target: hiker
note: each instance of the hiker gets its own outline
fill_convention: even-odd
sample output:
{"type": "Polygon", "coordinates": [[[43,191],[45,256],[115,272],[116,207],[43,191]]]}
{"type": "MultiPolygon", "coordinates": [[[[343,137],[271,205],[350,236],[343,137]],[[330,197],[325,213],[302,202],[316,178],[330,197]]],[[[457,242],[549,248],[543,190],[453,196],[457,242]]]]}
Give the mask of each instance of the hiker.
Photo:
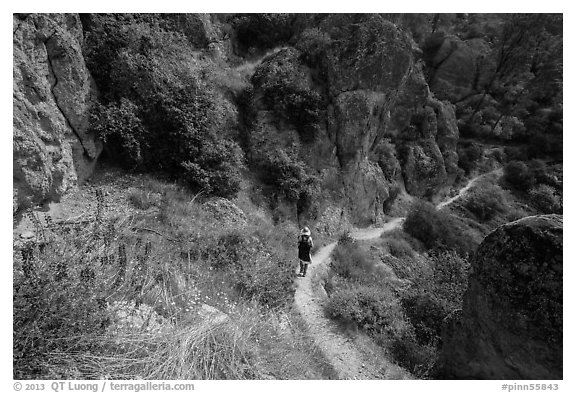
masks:
{"type": "Polygon", "coordinates": [[[310,252],[313,246],[313,242],[311,237],[311,233],[308,227],[304,227],[300,233],[298,244],[298,253],[300,270],[299,275],[305,278],[308,266],[311,262],[311,254],[310,252]]]}

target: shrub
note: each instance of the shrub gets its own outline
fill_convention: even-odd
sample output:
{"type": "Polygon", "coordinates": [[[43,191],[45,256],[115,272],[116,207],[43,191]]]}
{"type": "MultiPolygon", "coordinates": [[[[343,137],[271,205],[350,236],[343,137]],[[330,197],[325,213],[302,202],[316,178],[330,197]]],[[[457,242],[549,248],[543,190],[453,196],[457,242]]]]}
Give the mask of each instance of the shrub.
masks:
{"type": "Polygon", "coordinates": [[[408,370],[414,375],[419,378],[425,379],[428,378],[437,359],[438,349],[433,345],[421,345],[417,343],[415,338],[409,335],[402,338],[394,340],[391,347],[391,352],[397,362],[408,370]]]}
{"type": "Polygon", "coordinates": [[[232,275],[231,279],[241,297],[250,300],[256,300],[266,306],[277,307],[287,304],[292,298],[294,291],[293,287],[294,267],[291,263],[292,259],[287,258],[271,246],[265,246],[259,238],[236,231],[220,236],[216,244],[209,249],[207,255],[213,267],[227,272],[232,275]]]}
{"type": "Polygon", "coordinates": [[[487,221],[495,217],[498,213],[502,213],[506,211],[506,200],[502,189],[495,185],[485,185],[469,194],[464,203],[464,206],[473,213],[474,213],[479,220],[483,221],[487,221]]]}
{"type": "Polygon", "coordinates": [[[295,202],[302,198],[306,198],[312,193],[317,182],[317,178],[309,173],[311,171],[304,162],[289,155],[282,148],[274,151],[265,152],[263,159],[259,164],[263,173],[262,176],[265,183],[272,185],[279,189],[289,201],[295,202]]]}
{"type": "Polygon", "coordinates": [[[301,65],[295,50],[286,50],[279,53],[258,67],[253,77],[253,84],[262,91],[265,106],[269,110],[273,110],[278,119],[283,119],[294,125],[303,142],[308,143],[315,141],[322,118],[323,98],[319,93],[308,86],[306,70],[301,65]]]}
{"type": "Polygon", "coordinates": [[[410,327],[406,321],[401,307],[394,293],[386,287],[380,287],[373,285],[360,285],[350,288],[339,288],[334,291],[329,299],[326,310],[331,317],[353,322],[358,326],[370,333],[375,334],[386,334],[394,338],[402,337],[410,327]]]}
{"type": "Polygon", "coordinates": [[[465,174],[470,174],[476,167],[479,159],[482,157],[483,151],[481,147],[477,144],[470,144],[469,146],[458,151],[458,166],[465,170],[465,174]]]}
{"type": "Polygon", "coordinates": [[[548,185],[541,184],[533,188],[529,191],[529,196],[532,203],[536,208],[546,214],[562,214],[563,205],[561,196],[556,193],[554,189],[548,185]]]}
{"type": "Polygon", "coordinates": [[[421,345],[435,345],[440,339],[443,319],[454,310],[461,308],[464,293],[467,287],[470,264],[467,258],[462,257],[453,251],[438,252],[425,256],[423,263],[431,266],[432,270],[423,270],[417,277],[413,277],[415,284],[410,290],[403,293],[402,304],[407,315],[415,328],[416,338],[421,345]]]}
{"type": "Polygon", "coordinates": [[[442,249],[455,250],[462,255],[473,253],[478,244],[474,239],[469,232],[469,228],[455,217],[442,210],[437,210],[432,204],[422,201],[418,201],[412,205],[404,223],[403,228],[408,234],[421,241],[429,249],[442,249]]]}
{"type": "Polygon", "coordinates": [[[112,158],[130,169],[164,171],[176,178],[181,179],[191,188],[222,197],[233,197],[239,189],[240,171],[243,166],[243,154],[237,144],[224,138],[218,129],[224,124],[228,112],[224,101],[219,97],[214,87],[205,82],[201,68],[184,36],[171,32],[167,32],[155,25],[134,22],[115,27],[122,32],[122,40],[114,51],[107,51],[99,45],[97,37],[108,37],[110,32],[91,32],[87,51],[90,57],[89,66],[99,73],[102,82],[101,91],[106,105],[96,105],[91,113],[90,129],[104,140],[112,158]],[[107,75],[100,74],[106,68],[107,75]],[[109,61],[105,66],[101,61],[109,61]]]}
{"type": "Polygon", "coordinates": [[[525,163],[521,161],[513,161],[504,166],[504,180],[515,189],[523,191],[527,191],[534,185],[535,181],[533,174],[525,163]]]}
{"type": "Polygon", "coordinates": [[[148,148],[149,136],[139,116],[139,107],[126,98],[122,98],[119,103],[111,103],[105,106],[100,104],[96,104],[91,111],[90,118],[91,129],[103,140],[110,155],[115,158],[120,164],[132,168],[139,166],[143,164],[143,152],[148,148]]]}
{"type": "Polygon", "coordinates": [[[406,258],[410,258],[414,256],[414,251],[409,243],[405,239],[399,238],[386,238],[385,243],[388,247],[390,254],[395,257],[401,259],[406,258]]]}
{"type": "Polygon", "coordinates": [[[365,282],[371,279],[376,270],[375,267],[376,261],[372,259],[368,253],[356,242],[339,243],[333,252],[333,261],[331,265],[332,270],[337,274],[346,279],[361,282],[365,282]]]}

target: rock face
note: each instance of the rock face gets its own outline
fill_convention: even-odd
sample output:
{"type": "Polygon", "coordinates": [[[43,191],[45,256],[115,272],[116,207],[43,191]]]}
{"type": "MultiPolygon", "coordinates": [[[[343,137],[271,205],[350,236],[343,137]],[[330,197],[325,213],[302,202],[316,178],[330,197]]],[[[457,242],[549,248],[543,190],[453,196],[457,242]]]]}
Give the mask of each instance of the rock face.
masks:
{"type": "MultiPolygon", "coordinates": [[[[274,70],[287,63],[296,64],[291,69],[298,69],[300,83],[307,84],[307,89],[321,93],[326,103],[325,124],[321,125],[316,140],[312,145],[302,144],[298,146],[297,135],[291,128],[276,124],[275,128],[261,123],[256,128],[278,138],[276,145],[292,148],[296,145],[302,159],[319,173],[324,182],[322,189],[334,190],[335,200],[346,200],[345,206],[351,222],[362,225],[376,222],[383,217],[386,204],[397,190],[404,187],[409,193],[419,197],[438,198],[451,185],[456,175],[458,157],[456,151],[458,132],[453,106],[435,99],[430,92],[420,65],[413,56],[413,42],[393,24],[376,15],[339,15],[326,16],[314,24],[330,42],[321,55],[321,66],[311,70],[302,64],[301,53],[294,49],[284,50],[264,62],[261,66],[274,70]]],[[[259,80],[258,85],[265,85],[266,81],[259,80]]]]}
{"type": "Polygon", "coordinates": [[[13,26],[13,184],[15,209],[51,199],[58,199],[65,191],[90,175],[102,147],[88,132],[88,110],[95,96],[94,85],[83,58],[81,48],[83,34],[79,17],[74,14],[46,14],[14,15],[13,26]]]}
{"type": "Polygon", "coordinates": [[[563,218],[558,215],[545,215],[525,218],[502,226],[487,236],[480,246],[472,263],[473,273],[470,277],[462,312],[452,317],[446,328],[440,363],[439,376],[446,378],[471,379],[563,379],[562,351],[563,339],[562,325],[563,317],[563,218]]]}
{"type": "Polygon", "coordinates": [[[456,177],[458,157],[456,151],[456,146],[459,135],[454,108],[451,104],[440,101],[432,97],[419,64],[411,74],[394,108],[388,132],[395,137],[402,166],[402,172],[406,189],[410,194],[419,197],[426,197],[434,200],[441,196],[442,191],[451,185],[456,177]]]}
{"type": "Polygon", "coordinates": [[[479,38],[463,41],[457,37],[453,36],[448,36],[444,37],[431,37],[437,41],[429,62],[430,74],[430,87],[437,97],[443,100],[448,100],[452,102],[458,102],[471,94],[476,86],[483,83],[486,76],[487,66],[485,63],[485,59],[490,49],[484,39],[479,38]]]}

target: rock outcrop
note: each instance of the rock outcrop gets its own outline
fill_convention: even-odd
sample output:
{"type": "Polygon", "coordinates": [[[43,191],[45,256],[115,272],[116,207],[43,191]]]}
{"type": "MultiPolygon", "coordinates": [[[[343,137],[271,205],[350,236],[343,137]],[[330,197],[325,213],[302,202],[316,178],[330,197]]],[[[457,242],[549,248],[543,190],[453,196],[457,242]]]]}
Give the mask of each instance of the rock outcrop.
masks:
{"type": "Polygon", "coordinates": [[[13,175],[14,209],[53,199],[57,199],[67,190],[90,175],[102,146],[88,132],[88,111],[95,96],[94,84],[85,64],[81,48],[83,37],[82,27],[77,14],[31,14],[13,16],[13,175]]]}
{"type": "Polygon", "coordinates": [[[563,324],[563,219],[559,214],[529,217],[501,226],[485,238],[472,262],[472,271],[462,310],[458,315],[453,315],[446,327],[440,362],[439,376],[444,378],[469,379],[563,379],[563,324]]]}
{"type": "MultiPolygon", "coordinates": [[[[303,161],[318,172],[323,180],[323,189],[335,190],[335,200],[344,200],[351,222],[362,225],[376,222],[383,218],[385,206],[399,189],[405,189],[412,195],[434,199],[440,198],[456,177],[458,160],[456,149],[458,131],[453,105],[434,99],[428,87],[420,64],[415,60],[413,42],[396,26],[377,15],[327,15],[315,22],[327,45],[315,55],[319,59],[316,65],[304,64],[302,53],[292,48],[283,50],[266,60],[256,74],[255,101],[262,103],[260,86],[276,83],[271,78],[278,77],[277,71],[288,64],[298,75],[299,84],[322,95],[326,109],[314,143],[298,143],[297,133],[287,124],[258,123],[257,132],[277,139],[275,145],[298,150],[303,161]]],[[[310,46],[305,42],[300,47],[310,46]]]]}

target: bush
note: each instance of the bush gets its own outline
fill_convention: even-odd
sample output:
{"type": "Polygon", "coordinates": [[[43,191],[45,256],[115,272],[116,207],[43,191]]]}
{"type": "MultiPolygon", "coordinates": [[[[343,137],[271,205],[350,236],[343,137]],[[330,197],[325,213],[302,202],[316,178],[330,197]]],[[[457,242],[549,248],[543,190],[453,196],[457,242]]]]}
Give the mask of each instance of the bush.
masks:
{"type": "Polygon", "coordinates": [[[541,184],[533,188],[529,191],[529,196],[532,203],[537,209],[546,214],[562,214],[563,204],[561,196],[556,193],[554,189],[548,185],[541,184]]]}
{"type": "Polygon", "coordinates": [[[360,285],[350,288],[339,288],[334,291],[329,299],[326,310],[331,317],[352,322],[372,334],[386,334],[394,338],[402,337],[410,327],[406,321],[401,307],[396,297],[392,291],[385,287],[380,287],[373,285],[360,285]]]}
{"type": "Polygon", "coordinates": [[[111,103],[105,106],[100,104],[96,104],[91,111],[90,118],[91,130],[102,139],[110,156],[114,157],[122,165],[130,168],[134,168],[144,164],[144,159],[143,155],[144,151],[148,149],[149,136],[140,118],[139,109],[136,105],[126,98],[122,98],[119,103],[111,103]]]}
{"type": "Polygon", "coordinates": [[[319,93],[308,86],[308,77],[298,58],[297,52],[293,49],[282,51],[258,67],[253,77],[253,85],[262,90],[264,102],[268,110],[273,110],[278,119],[284,119],[294,125],[303,142],[310,143],[315,141],[322,118],[323,98],[319,93]]]}
{"type": "Polygon", "coordinates": [[[339,243],[333,253],[333,260],[331,267],[333,272],[348,280],[360,282],[367,282],[374,278],[373,276],[376,272],[376,261],[356,242],[339,243]]]}
{"type": "Polygon", "coordinates": [[[207,255],[213,267],[225,271],[232,276],[232,280],[240,296],[249,300],[256,300],[265,306],[274,307],[282,306],[291,301],[294,291],[293,287],[294,267],[291,263],[292,259],[287,258],[272,247],[274,244],[267,247],[256,237],[237,231],[222,235],[218,240],[216,245],[209,249],[207,255]]]}
{"type": "Polygon", "coordinates": [[[458,166],[463,169],[464,169],[466,174],[470,174],[476,167],[479,159],[482,157],[483,151],[481,147],[477,144],[472,144],[467,147],[462,149],[459,149],[458,154],[458,166]]]}
{"type": "Polygon", "coordinates": [[[312,193],[317,181],[316,176],[309,174],[310,170],[305,163],[289,155],[282,148],[274,151],[264,153],[263,161],[259,163],[262,172],[263,181],[267,184],[272,185],[281,191],[284,196],[290,201],[295,202],[302,198],[306,198],[312,193]]]}
{"type": "Polygon", "coordinates": [[[399,238],[388,238],[384,241],[388,247],[390,254],[395,257],[400,259],[407,258],[412,258],[414,255],[414,251],[409,243],[405,239],[399,238]]]}
{"type": "Polygon", "coordinates": [[[504,166],[504,180],[515,189],[523,191],[527,191],[534,185],[535,181],[534,176],[532,172],[524,162],[520,161],[513,161],[504,166]]]}
{"type": "Polygon", "coordinates": [[[422,271],[418,277],[413,277],[415,284],[409,291],[404,292],[402,303],[406,314],[415,328],[415,332],[418,343],[424,345],[436,345],[441,337],[443,320],[453,311],[462,307],[463,295],[467,288],[470,264],[466,258],[459,256],[455,251],[444,251],[446,252],[434,253],[426,256],[424,263],[432,267],[430,271],[422,271]]]}
{"type": "Polygon", "coordinates": [[[183,181],[193,189],[224,197],[233,197],[239,189],[240,171],[243,166],[243,155],[236,143],[225,139],[219,129],[225,122],[227,109],[213,87],[202,79],[203,72],[192,52],[190,45],[182,35],[162,30],[158,25],[136,22],[125,24],[118,23],[114,29],[121,31],[122,38],[113,51],[101,47],[98,38],[106,39],[116,30],[90,31],[88,43],[89,68],[100,75],[97,79],[105,105],[95,105],[91,115],[90,130],[103,139],[112,158],[130,169],[163,171],[183,181]]]}
{"type": "Polygon", "coordinates": [[[439,249],[456,250],[460,255],[470,254],[475,250],[478,244],[469,233],[469,228],[455,217],[442,210],[438,210],[431,204],[423,201],[419,201],[413,204],[407,216],[403,226],[404,230],[410,235],[419,240],[429,249],[439,249]]]}
{"type": "Polygon", "coordinates": [[[498,213],[502,213],[506,211],[506,200],[503,191],[500,187],[493,185],[485,185],[480,188],[475,190],[469,194],[464,203],[464,206],[474,214],[481,221],[487,221],[495,217],[498,213]]]}

